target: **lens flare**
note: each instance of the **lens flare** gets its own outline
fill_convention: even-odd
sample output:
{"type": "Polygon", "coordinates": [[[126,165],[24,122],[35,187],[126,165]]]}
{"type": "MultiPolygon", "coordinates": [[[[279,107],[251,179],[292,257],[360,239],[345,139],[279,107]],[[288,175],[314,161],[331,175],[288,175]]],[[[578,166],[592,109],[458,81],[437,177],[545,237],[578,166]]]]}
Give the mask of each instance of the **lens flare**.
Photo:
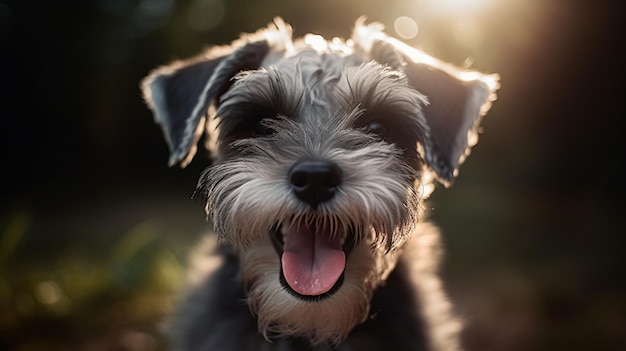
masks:
{"type": "Polygon", "coordinates": [[[418,25],[416,21],[412,18],[407,16],[399,16],[394,22],[394,30],[401,38],[406,39],[412,39],[417,35],[418,31],[418,25]]]}

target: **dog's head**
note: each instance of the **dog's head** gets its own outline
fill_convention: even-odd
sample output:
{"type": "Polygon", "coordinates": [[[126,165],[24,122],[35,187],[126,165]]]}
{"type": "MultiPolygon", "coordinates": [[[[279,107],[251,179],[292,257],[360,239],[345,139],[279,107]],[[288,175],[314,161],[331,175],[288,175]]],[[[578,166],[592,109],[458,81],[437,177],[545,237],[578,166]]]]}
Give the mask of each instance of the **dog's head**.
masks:
{"type": "Polygon", "coordinates": [[[216,232],[239,250],[243,282],[253,311],[257,314],[261,330],[268,335],[308,336],[313,342],[337,342],[367,316],[370,295],[394,266],[398,252],[418,222],[420,201],[431,192],[433,177],[445,185],[451,184],[458,168],[476,142],[479,122],[494,100],[499,78],[453,67],[384,34],[380,25],[357,22],[351,39],[327,41],[313,34],[292,42],[291,28],[278,18],[270,27],[243,37],[226,47],[211,48],[200,56],[155,70],[143,81],[143,93],[163,130],[170,150],[170,165],[188,165],[202,136],[216,160],[201,177],[198,190],[206,199],[206,208],[216,232]]]}

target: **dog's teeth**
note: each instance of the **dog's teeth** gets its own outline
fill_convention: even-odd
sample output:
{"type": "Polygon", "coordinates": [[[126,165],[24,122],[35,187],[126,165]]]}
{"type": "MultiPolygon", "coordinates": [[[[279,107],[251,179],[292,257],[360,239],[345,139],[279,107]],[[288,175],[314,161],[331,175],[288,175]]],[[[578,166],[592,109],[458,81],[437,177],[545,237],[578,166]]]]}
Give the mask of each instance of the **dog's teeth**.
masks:
{"type": "Polygon", "coordinates": [[[283,238],[283,240],[287,237],[289,228],[291,226],[288,224],[281,224],[280,228],[280,232],[283,238]]]}

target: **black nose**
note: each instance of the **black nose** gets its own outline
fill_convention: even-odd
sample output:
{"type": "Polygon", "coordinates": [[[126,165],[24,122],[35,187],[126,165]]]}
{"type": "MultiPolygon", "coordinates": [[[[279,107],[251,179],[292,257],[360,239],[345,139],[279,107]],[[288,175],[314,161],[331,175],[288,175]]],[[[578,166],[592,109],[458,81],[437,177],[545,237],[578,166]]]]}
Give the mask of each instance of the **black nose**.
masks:
{"type": "Polygon", "coordinates": [[[341,171],[339,167],[333,163],[324,161],[302,161],[293,165],[289,172],[289,181],[296,196],[301,200],[307,203],[315,210],[320,203],[330,200],[334,195],[338,186],[340,185],[342,180],[341,171]]]}

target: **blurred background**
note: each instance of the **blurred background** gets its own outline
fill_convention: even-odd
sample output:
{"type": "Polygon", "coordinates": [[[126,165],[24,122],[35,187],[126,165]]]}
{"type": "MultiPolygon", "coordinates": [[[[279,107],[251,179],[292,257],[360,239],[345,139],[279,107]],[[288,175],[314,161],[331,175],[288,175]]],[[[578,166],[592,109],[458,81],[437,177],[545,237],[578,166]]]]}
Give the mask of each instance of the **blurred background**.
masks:
{"type": "Polygon", "coordinates": [[[0,350],[165,350],[168,344],[160,331],[182,281],[187,252],[207,229],[201,202],[191,198],[197,178],[209,162],[199,154],[187,169],[167,168],[167,147],[140,96],[138,83],[151,69],[174,59],[192,56],[210,44],[227,44],[242,32],[253,32],[279,15],[294,26],[296,37],[308,32],[347,38],[359,15],[385,24],[387,32],[446,61],[502,75],[499,97],[483,124],[484,133],[452,189],[439,188],[431,199],[432,218],[442,229],[447,255],[442,271],[448,292],[468,325],[462,339],[467,350],[626,350],[626,266],[624,158],[625,114],[624,101],[624,1],[512,0],[267,0],[98,0],[58,1],[0,0],[0,144],[3,150],[0,225],[0,350]]]}

